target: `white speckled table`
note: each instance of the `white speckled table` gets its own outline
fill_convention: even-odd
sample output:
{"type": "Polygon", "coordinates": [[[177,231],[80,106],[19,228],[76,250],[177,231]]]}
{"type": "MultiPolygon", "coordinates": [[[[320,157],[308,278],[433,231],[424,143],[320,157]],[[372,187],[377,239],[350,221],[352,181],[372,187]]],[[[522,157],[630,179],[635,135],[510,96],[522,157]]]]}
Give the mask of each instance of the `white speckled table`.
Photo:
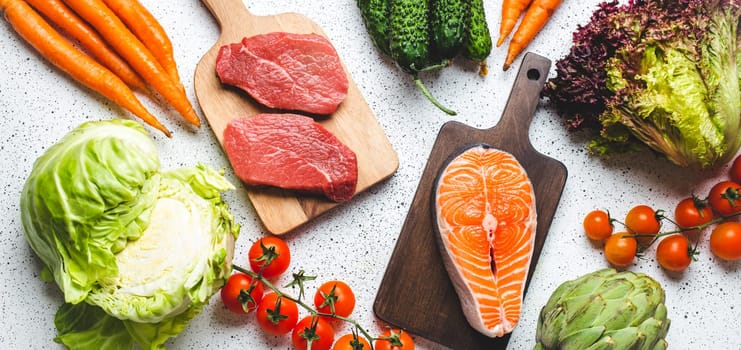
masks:
{"type": "MultiPolygon", "coordinates": [[[[398,153],[401,165],[393,177],[284,237],[293,249],[293,269],[320,276],[318,280],[343,279],[355,288],[358,304],[352,316],[376,334],[382,325],[372,314],[373,300],[439,127],[451,118],[436,109],[422,97],[410,79],[374,49],[365,31],[354,0],[329,0],[259,1],[245,2],[252,13],[264,15],[297,11],[316,21],[326,31],[398,153]]],[[[58,287],[39,280],[40,263],[25,241],[19,218],[19,193],[36,157],[71,129],[85,121],[127,116],[119,107],[79,85],[47,63],[16,35],[6,21],[0,21],[0,134],[0,182],[3,200],[0,204],[0,297],[0,347],[4,349],[56,349],[53,317],[62,300],[58,287]]],[[[535,116],[530,136],[536,149],[565,163],[570,175],[525,301],[521,320],[513,335],[508,349],[532,349],[537,313],[559,283],[607,266],[601,251],[583,236],[580,219],[593,208],[609,209],[614,216],[622,217],[632,205],[643,203],[669,210],[685,195],[706,193],[712,183],[726,176],[725,168],[703,173],[681,170],[649,154],[622,156],[605,161],[586,154],[581,136],[568,134],[552,111],[543,105],[535,116]]],[[[667,340],[674,349],[741,349],[741,274],[738,263],[722,263],[711,255],[704,240],[698,260],[682,275],[670,275],[661,270],[650,252],[629,270],[646,272],[660,281],[666,290],[671,327],[667,340]]],[[[455,119],[483,129],[496,124],[509,92],[517,66],[504,73],[499,69],[506,49],[495,49],[489,60],[492,67],[487,78],[480,78],[471,66],[463,64],[423,76],[427,85],[440,101],[460,113],[455,119]]],[[[217,38],[218,26],[200,1],[142,0],[169,33],[188,95],[195,104],[192,79],[197,62],[217,38]]],[[[168,347],[174,349],[251,349],[290,348],[290,337],[263,336],[252,318],[238,318],[225,309],[216,296],[210,305],[168,347]]],[[[229,165],[209,127],[190,133],[175,114],[145,100],[146,105],[176,134],[172,140],[153,133],[165,168],[193,165],[200,161],[218,169],[229,165]]],[[[568,53],[572,31],[587,21],[598,1],[566,1],[528,49],[555,60],[568,53]]],[[[238,241],[236,263],[245,266],[248,243],[266,234],[240,185],[225,196],[243,230],[238,241]]],[[[501,0],[485,2],[493,33],[498,28],[501,0]]],[[[438,349],[442,347],[418,337],[418,349],[438,349]]],[[[230,170],[226,173],[234,183],[239,183],[230,170]]]]}

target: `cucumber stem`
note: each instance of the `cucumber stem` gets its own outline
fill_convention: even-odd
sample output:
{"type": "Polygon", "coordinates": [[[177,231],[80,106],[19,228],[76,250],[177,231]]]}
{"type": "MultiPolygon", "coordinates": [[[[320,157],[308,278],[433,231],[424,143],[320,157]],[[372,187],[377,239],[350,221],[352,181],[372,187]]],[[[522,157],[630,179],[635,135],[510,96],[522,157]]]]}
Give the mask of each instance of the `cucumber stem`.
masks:
{"type": "Polygon", "coordinates": [[[486,60],[482,60],[484,61],[479,62],[479,75],[483,77],[487,75],[488,73],[488,66],[486,60]]]}
{"type": "Polygon", "coordinates": [[[438,70],[445,68],[451,65],[451,61],[449,60],[443,60],[442,62],[432,65],[427,66],[421,69],[417,70],[417,72],[425,72],[429,71],[438,70]]]}
{"type": "Polygon", "coordinates": [[[434,97],[426,87],[418,76],[414,74],[414,81],[417,86],[426,98],[434,105],[447,114],[453,116],[457,114],[456,112],[447,108],[437,101],[434,97]]]}

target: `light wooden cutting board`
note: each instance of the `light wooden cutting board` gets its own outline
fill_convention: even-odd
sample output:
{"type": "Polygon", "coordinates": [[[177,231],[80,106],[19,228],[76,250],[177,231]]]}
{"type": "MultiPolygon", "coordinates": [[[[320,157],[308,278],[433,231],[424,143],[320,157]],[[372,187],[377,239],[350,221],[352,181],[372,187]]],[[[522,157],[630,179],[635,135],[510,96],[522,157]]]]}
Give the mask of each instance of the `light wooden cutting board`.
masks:
{"type": "MultiPolygon", "coordinates": [[[[327,36],[316,23],[301,14],[289,13],[267,16],[257,16],[250,13],[241,0],[202,0],[220,25],[221,34],[214,46],[205,54],[196,67],[194,81],[197,100],[209,124],[219,141],[223,146],[223,132],[229,121],[235,118],[268,112],[273,113],[280,112],[261,106],[241,90],[221,84],[215,70],[215,64],[218,51],[222,45],[238,42],[244,37],[271,32],[312,33],[327,36]]],[[[348,95],[336,112],[326,118],[316,119],[356,153],[358,164],[358,180],[356,192],[361,192],[392,175],[399,166],[398,157],[371,109],[348,73],[349,87],[348,95]]],[[[267,230],[276,235],[284,234],[329,210],[339,204],[317,196],[300,195],[294,192],[272,188],[255,188],[246,186],[249,198],[267,230]]]]}

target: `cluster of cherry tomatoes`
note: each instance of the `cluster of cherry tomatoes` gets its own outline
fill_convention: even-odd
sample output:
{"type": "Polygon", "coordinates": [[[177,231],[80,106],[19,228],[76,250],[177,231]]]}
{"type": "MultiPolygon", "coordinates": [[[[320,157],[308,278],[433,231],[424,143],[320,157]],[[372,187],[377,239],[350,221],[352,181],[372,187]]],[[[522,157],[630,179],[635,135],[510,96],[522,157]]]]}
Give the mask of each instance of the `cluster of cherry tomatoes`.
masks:
{"type": "Polygon", "coordinates": [[[323,283],[315,292],[313,300],[313,308],[302,301],[304,281],[314,279],[314,276],[304,276],[302,272],[294,275],[293,284],[298,284],[301,291],[298,299],[285,294],[272,285],[269,281],[280,276],[287,271],[291,261],[290,250],[286,242],[277,237],[269,236],[254,242],[248,252],[250,271],[234,265],[235,270],[240,271],[232,274],[220,292],[223,303],[231,311],[238,314],[249,314],[255,311],[258,325],[267,334],[279,336],[291,333],[291,338],[294,348],[300,350],[372,350],[414,350],[414,341],[407,332],[396,329],[388,328],[378,338],[372,338],[354,321],[348,318],[354,309],[356,301],[354,293],[350,286],[341,281],[334,280],[323,283]],[[335,341],[335,333],[333,322],[350,322],[356,326],[352,333],[344,334],[335,341]],[[299,320],[299,306],[307,310],[310,314],[299,320]],[[372,348],[368,339],[375,343],[372,348]],[[358,331],[364,333],[359,336],[358,331]]]}
{"type": "Polygon", "coordinates": [[[623,222],[610,217],[609,212],[602,210],[593,210],[584,217],[583,224],[585,233],[591,240],[604,241],[604,254],[609,263],[617,267],[625,267],[632,264],[637,254],[643,253],[657,240],[656,257],[661,268],[672,271],[684,271],[695,258],[703,230],[714,225],[709,238],[710,251],[718,258],[730,261],[741,260],[741,223],[732,219],[741,214],[741,155],[732,162],[729,180],[724,180],[715,184],[704,199],[694,196],[684,198],[676,205],[673,218],[666,216],[664,211],[656,210],[646,205],[639,205],[630,209],[623,222]],[[662,224],[666,222],[673,223],[676,229],[661,232],[662,224]],[[622,224],[626,229],[616,233],[613,232],[615,223],[622,224]]]}

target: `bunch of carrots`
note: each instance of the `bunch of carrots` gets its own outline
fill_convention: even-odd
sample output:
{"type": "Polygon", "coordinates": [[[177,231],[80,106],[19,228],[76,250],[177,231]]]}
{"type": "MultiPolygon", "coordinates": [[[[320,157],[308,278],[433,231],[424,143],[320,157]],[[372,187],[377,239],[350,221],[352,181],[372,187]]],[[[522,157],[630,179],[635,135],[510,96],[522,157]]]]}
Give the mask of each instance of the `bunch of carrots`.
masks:
{"type": "Polygon", "coordinates": [[[0,0],[0,9],[16,32],[50,62],[82,84],[111,100],[171,138],[171,133],[138,100],[133,90],[147,93],[149,87],[158,94],[191,124],[200,127],[200,121],[189,100],[179,77],[170,40],[158,21],[136,0],[0,0]],[[77,40],[87,53],[80,50],[69,41],[68,37],[77,40]],[[62,30],[64,34],[57,31],[52,25],[62,30]]]}
{"type": "Polygon", "coordinates": [[[502,20],[500,28],[500,35],[496,45],[498,47],[505,41],[514,28],[523,12],[525,13],[516,31],[511,38],[507,54],[503,68],[506,71],[518,56],[527,46],[547,23],[563,0],[503,0],[502,9],[502,20]]]}

